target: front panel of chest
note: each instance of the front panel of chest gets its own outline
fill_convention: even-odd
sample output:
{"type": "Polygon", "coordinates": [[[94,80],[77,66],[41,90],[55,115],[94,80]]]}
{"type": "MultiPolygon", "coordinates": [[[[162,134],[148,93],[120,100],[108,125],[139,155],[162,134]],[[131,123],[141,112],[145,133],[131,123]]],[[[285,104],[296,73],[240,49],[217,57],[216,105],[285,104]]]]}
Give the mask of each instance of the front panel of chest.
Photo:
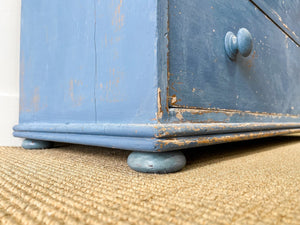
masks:
{"type": "Polygon", "coordinates": [[[270,114],[300,115],[300,109],[300,78],[299,74],[300,68],[299,60],[300,56],[300,50],[296,43],[258,8],[251,2],[246,0],[226,2],[218,0],[210,1],[193,1],[171,0],[169,4],[169,72],[168,82],[169,88],[169,108],[201,110],[231,110],[239,112],[250,112],[270,114]],[[238,52],[235,59],[230,59],[226,53],[224,40],[227,32],[232,32],[236,37],[241,28],[246,28],[251,36],[252,45],[248,55],[244,56],[238,52]]]}

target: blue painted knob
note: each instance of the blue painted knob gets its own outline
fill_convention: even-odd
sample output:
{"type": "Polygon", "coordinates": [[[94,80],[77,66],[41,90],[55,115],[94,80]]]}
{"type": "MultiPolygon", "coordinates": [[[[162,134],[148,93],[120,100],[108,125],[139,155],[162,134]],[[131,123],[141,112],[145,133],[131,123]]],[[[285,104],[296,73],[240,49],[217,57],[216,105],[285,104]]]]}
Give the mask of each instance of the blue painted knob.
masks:
{"type": "Polygon", "coordinates": [[[251,35],[249,31],[245,28],[240,28],[236,36],[231,32],[227,32],[225,38],[225,49],[226,53],[231,60],[235,60],[238,53],[245,57],[249,56],[252,50],[253,46],[252,36],[251,35]]]}

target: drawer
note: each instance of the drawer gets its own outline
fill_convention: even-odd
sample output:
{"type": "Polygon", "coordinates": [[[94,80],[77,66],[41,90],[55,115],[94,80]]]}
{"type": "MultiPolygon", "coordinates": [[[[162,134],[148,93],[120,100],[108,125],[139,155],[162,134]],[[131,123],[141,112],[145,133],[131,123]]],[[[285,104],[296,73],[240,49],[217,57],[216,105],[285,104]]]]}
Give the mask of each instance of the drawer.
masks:
{"type": "Polygon", "coordinates": [[[169,2],[169,84],[169,107],[205,109],[223,109],[258,112],[291,114],[295,115],[300,113],[300,106],[294,103],[299,102],[300,90],[300,66],[299,62],[300,56],[300,50],[294,42],[248,0],[236,0],[225,2],[220,0],[210,1],[201,1],[193,0],[189,1],[179,0],[174,0],[169,2]],[[230,60],[224,49],[224,37],[229,30],[235,34],[243,27],[247,28],[250,32],[253,40],[253,48],[249,57],[243,57],[238,54],[236,60],[230,60]]]}
{"type": "Polygon", "coordinates": [[[253,3],[259,8],[274,22],[295,41],[299,46],[300,42],[300,25],[299,27],[300,21],[300,1],[296,0],[290,0],[286,1],[282,0],[252,0],[253,3]]]}

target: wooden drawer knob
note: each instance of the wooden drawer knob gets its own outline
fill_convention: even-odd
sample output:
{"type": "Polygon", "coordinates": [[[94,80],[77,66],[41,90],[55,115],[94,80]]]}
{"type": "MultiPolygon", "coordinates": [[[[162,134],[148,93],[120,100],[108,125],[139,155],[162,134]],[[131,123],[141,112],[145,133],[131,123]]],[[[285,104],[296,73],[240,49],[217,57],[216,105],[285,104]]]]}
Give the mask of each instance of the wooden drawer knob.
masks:
{"type": "Polygon", "coordinates": [[[240,28],[242,29],[239,29],[237,34],[236,36],[231,32],[227,32],[225,38],[225,49],[226,53],[231,60],[235,60],[238,53],[239,53],[244,57],[245,57],[249,56],[252,50],[253,46],[252,36],[251,35],[249,31],[245,28],[240,28]]]}

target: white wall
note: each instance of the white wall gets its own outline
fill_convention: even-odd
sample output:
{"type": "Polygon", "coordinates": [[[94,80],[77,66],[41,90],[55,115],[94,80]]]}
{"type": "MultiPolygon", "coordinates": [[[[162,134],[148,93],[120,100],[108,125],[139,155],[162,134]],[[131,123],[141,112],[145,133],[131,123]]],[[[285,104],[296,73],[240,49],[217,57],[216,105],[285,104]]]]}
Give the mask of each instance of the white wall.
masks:
{"type": "Polygon", "coordinates": [[[0,146],[19,146],[21,143],[21,139],[12,137],[12,127],[18,123],[19,101],[19,57],[20,35],[20,24],[21,4],[21,0],[0,0],[0,146]]]}

